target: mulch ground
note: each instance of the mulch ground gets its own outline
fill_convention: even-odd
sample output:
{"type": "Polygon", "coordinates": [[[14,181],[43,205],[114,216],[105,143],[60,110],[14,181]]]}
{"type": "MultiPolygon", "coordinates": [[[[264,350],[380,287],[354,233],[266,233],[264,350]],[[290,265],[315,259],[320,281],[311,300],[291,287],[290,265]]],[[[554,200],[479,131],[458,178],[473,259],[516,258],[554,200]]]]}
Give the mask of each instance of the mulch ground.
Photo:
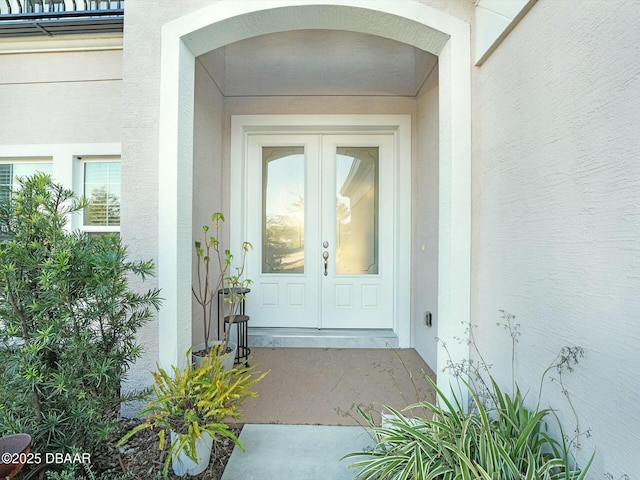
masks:
{"type": "MultiPolygon", "coordinates": [[[[143,430],[128,440],[125,445],[117,448],[116,444],[120,437],[114,438],[106,445],[103,451],[92,455],[92,464],[99,473],[107,471],[119,474],[132,471],[134,480],[153,480],[163,469],[168,450],[168,444],[162,452],[159,447],[158,434],[151,430],[143,430]]],[[[168,478],[171,479],[220,480],[234,447],[233,441],[223,437],[219,442],[214,442],[211,458],[208,468],[202,473],[196,476],[180,477],[174,474],[170,465],[168,478]]],[[[122,429],[121,434],[127,432],[138,424],[140,420],[121,418],[122,429]]],[[[241,423],[231,427],[237,437],[242,429],[241,423]]]]}

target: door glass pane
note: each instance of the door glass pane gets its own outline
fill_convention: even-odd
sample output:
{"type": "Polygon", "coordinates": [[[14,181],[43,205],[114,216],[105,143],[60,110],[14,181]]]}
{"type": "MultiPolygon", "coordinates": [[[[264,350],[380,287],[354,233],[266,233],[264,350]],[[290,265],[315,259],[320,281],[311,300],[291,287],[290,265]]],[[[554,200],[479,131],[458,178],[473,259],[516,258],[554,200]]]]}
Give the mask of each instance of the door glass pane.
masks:
{"type": "Polygon", "coordinates": [[[263,175],[262,183],[263,187],[263,222],[262,273],[304,273],[304,191],[305,169],[303,147],[262,147],[263,175]]]}
{"type": "Polygon", "coordinates": [[[378,165],[379,151],[378,147],[338,147],[336,161],[336,274],[378,274],[378,165]]]}

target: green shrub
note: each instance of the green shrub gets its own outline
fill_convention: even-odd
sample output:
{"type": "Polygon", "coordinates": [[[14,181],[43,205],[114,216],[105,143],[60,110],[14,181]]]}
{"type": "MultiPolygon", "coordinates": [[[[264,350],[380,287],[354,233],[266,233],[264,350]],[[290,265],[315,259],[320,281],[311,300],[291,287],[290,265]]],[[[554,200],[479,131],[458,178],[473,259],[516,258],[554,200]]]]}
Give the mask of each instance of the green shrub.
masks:
{"type": "Polygon", "coordinates": [[[79,232],[70,234],[66,229],[68,217],[78,213],[87,203],[42,174],[18,180],[21,188],[0,205],[0,225],[5,239],[0,244],[0,363],[4,367],[0,373],[0,432],[28,432],[34,437],[34,451],[68,451],[74,446],[89,453],[106,438],[112,430],[117,410],[124,399],[120,394],[120,385],[133,361],[141,355],[141,348],[136,342],[136,333],[160,305],[159,292],[153,289],[140,294],[133,292],[128,283],[136,277],[143,279],[153,272],[152,262],[129,262],[125,249],[115,235],[87,236],[79,232]]]}

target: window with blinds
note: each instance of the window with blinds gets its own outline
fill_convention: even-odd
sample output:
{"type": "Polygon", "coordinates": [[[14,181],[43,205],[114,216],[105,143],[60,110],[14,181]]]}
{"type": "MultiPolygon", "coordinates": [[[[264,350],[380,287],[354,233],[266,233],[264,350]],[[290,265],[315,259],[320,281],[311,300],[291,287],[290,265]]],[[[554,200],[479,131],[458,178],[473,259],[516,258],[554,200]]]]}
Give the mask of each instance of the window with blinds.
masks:
{"type": "Polygon", "coordinates": [[[16,188],[16,178],[21,177],[34,175],[35,173],[40,172],[48,174],[52,174],[53,166],[51,161],[16,161],[14,162],[4,162],[0,163],[0,200],[6,200],[16,188]]]}
{"type": "Polygon", "coordinates": [[[94,232],[103,231],[118,231],[120,224],[121,169],[119,161],[86,161],[84,165],[84,195],[89,201],[89,206],[84,209],[84,224],[85,230],[94,232]]]}
{"type": "MultiPolygon", "coordinates": [[[[51,161],[36,161],[26,160],[9,161],[5,160],[0,162],[0,203],[8,200],[17,187],[17,183],[16,179],[19,177],[30,176],[38,172],[51,174],[53,169],[53,165],[51,161]]],[[[0,242],[11,238],[8,225],[0,225],[0,242]]]]}
{"type": "Polygon", "coordinates": [[[9,198],[12,190],[13,178],[13,164],[0,164],[0,200],[4,201],[9,198]]]}

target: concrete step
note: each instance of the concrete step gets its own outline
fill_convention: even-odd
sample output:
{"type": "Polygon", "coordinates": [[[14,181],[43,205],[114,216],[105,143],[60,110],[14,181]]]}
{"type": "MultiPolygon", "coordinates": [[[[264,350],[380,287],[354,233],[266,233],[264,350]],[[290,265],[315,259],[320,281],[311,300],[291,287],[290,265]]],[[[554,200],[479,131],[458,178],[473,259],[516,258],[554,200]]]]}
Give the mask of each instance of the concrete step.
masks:
{"type": "Polygon", "coordinates": [[[274,347],[307,348],[398,348],[398,337],[392,330],[364,329],[321,329],[250,327],[248,333],[248,342],[250,347],[274,347]]]}

